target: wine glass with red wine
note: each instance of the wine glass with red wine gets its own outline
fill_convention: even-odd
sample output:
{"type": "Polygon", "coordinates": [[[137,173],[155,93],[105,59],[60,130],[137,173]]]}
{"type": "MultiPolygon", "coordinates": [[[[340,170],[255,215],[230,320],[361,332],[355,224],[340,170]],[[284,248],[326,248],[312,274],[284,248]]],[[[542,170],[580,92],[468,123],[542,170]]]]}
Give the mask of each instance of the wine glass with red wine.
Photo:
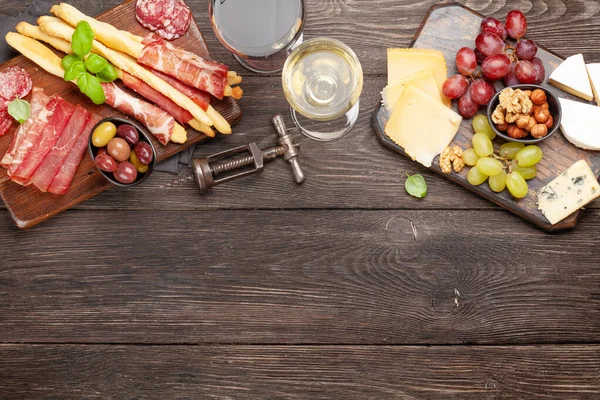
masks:
{"type": "Polygon", "coordinates": [[[302,42],[302,36],[305,20],[305,7],[304,0],[209,0],[209,15],[214,32],[221,43],[231,51],[239,63],[244,67],[254,72],[266,74],[275,73],[281,71],[288,55],[296,45],[302,42]]]}

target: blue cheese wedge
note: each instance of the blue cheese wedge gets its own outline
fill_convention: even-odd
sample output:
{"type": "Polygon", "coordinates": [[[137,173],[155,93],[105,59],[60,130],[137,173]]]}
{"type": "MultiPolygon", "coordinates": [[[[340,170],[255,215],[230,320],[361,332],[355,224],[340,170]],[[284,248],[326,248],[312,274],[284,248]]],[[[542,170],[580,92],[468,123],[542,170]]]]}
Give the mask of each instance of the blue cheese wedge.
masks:
{"type": "Polygon", "coordinates": [[[537,195],[538,201],[538,208],[548,220],[553,225],[561,221],[576,211],[585,206],[600,196],[600,186],[593,172],[585,160],[580,160],[539,191],[537,195]]]}

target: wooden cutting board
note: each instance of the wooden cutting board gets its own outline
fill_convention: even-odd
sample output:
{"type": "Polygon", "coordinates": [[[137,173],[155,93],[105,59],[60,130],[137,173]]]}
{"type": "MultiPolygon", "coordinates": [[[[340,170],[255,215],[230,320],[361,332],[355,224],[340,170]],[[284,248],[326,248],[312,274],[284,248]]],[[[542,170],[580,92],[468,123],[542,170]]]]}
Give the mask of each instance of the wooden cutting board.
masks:
{"type": "MultiPolygon", "coordinates": [[[[459,174],[443,174],[439,166],[439,155],[434,161],[433,165],[429,169],[512,212],[548,231],[555,231],[575,227],[583,211],[579,211],[557,224],[551,225],[537,208],[536,192],[577,161],[586,159],[597,177],[600,171],[600,152],[587,151],[576,147],[566,140],[560,131],[537,145],[544,151],[544,158],[537,167],[538,176],[529,182],[529,193],[524,199],[516,200],[506,190],[499,194],[492,192],[487,183],[477,186],[472,186],[467,181],[468,166],[459,174]]],[[[416,34],[410,47],[437,49],[445,54],[449,76],[456,74],[455,55],[459,49],[466,46],[474,49],[474,41],[480,30],[480,24],[484,16],[469,8],[456,3],[436,5],[430,9],[416,34]]],[[[541,85],[560,97],[582,101],[548,84],[547,79],[552,71],[564,60],[546,49],[540,47],[537,55],[544,63],[546,70],[546,81],[541,85]]],[[[401,154],[406,155],[403,149],[385,135],[384,130],[389,116],[387,110],[380,104],[373,116],[373,127],[382,144],[401,154]]],[[[472,119],[464,119],[459,130],[452,143],[464,149],[472,147],[471,140],[473,134],[472,119]]],[[[496,149],[504,142],[499,138],[493,141],[496,149]]],[[[496,89],[501,89],[504,85],[496,84],[496,89]]],[[[480,113],[485,113],[486,109],[482,108],[480,113]]],[[[456,111],[456,101],[452,104],[456,111]]]]}
{"type": "MultiPolygon", "coordinates": [[[[95,167],[87,151],[67,193],[61,196],[41,192],[33,186],[23,187],[8,180],[5,169],[0,167],[0,194],[17,226],[24,229],[30,228],[71,207],[113,186],[105,180],[95,167]]],[[[22,67],[31,75],[34,86],[43,88],[47,95],[58,94],[71,103],[84,105],[87,109],[103,118],[114,116],[127,117],[117,110],[105,105],[96,106],[85,96],[79,92],[77,86],[51,75],[23,56],[18,56],[0,65],[0,71],[15,65],[22,67]]],[[[127,1],[122,4],[98,16],[98,20],[110,23],[120,29],[126,30],[144,37],[148,32],[137,21],[134,14],[135,1],[127,1]]],[[[176,45],[193,52],[209,60],[213,58],[197,25],[194,20],[185,36],[172,42],[176,45]]],[[[157,151],[157,160],[161,161],[205,139],[205,135],[190,129],[188,133],[188,141],[182,145],[170,143],[165,147],[152,137],[153,143],[157,151]]],[[[211,105],[233,125],[241,119],[243,113],[233,98],[226,98],[220,102],[214,98],[211,105]]],[[[9,132],[0,138],[0,157],[4,155],[8,148],[17,127],[15,123],[9,132]]],[[[115,81],[122,87],[121,81],[115,81]]]]}

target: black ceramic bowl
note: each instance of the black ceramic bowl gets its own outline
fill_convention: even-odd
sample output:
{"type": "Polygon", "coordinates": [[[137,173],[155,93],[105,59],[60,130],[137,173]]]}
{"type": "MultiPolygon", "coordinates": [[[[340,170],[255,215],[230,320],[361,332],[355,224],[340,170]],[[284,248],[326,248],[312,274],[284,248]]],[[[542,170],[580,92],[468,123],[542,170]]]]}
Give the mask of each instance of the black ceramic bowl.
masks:
{"type": "Polygon", "coordinates": [[[149,144],[152,150],[153,155],[153,159],[147,171],[143,173],[138,172],[136,180],[129,184],[124,184],[116,180],[112,173],[99,170],[100,172],[108,181],[117,186],[124,187],[129,187],[140,184],[148,178],[154,169],[156,164],[156,150],[150,139],[150,137],[146,130],[136,123],[130,120],[116,117],[109,117],[111,118],[106,118],[100,121],[95,125],[90,133],[88,144],[88,150],[93,160],[95,160],[97,154],[100,148],[94,146],[92,142],[92,134],[98,126],[105,122],[112,122],[117,128],[123,124],[129,124],[136,128],[138,132],[140,141],[143,141],[149,144]]]}
{"type": "Polygon", "coordinates": [[[487,114],[488,120],[496,135],[508,141],[518,142],[526,144],[535,144],[547,139],[557,131],[560,125],[562,114],[560,102],[557,96],[547,89],[538,85],[529,85],[523,84],[511,86],[512,89],[530,90],[541,89],[545,91],[551,114],[554,122],[552,127],[548,131],[547,135],[539,139],[533,138],[530,134],[528,137],[521,139],[517,139],[511,138],[508,134],[497,129],[491,118],[492,114],[498,105],[501,90],[497,92],[488,105],[487,114]]]}

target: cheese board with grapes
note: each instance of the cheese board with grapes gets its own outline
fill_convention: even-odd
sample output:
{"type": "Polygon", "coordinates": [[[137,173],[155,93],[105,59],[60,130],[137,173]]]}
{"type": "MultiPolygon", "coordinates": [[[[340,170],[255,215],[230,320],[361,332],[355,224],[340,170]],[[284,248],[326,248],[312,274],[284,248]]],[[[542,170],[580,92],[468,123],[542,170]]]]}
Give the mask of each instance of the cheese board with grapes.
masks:
{"type": "Polygon", "coordinates": [[[582,213],[583,208],[600,196],[600,186],[596,178],[600,172],[600,64],[585,60],[582,54],[569,55],[565,60],[527,38],[527,19],[520,10],[511,10],[503,20],[484,16],[462,5],[453,3],[434,6],[428,12],[409,48],[394,48],[387,51],[388,81],[382,92],[381,103],[373,115],[373,126],[377,136],[383,145],[413,160],[548,231],[556,231],[575,227],[582,213]]]}

